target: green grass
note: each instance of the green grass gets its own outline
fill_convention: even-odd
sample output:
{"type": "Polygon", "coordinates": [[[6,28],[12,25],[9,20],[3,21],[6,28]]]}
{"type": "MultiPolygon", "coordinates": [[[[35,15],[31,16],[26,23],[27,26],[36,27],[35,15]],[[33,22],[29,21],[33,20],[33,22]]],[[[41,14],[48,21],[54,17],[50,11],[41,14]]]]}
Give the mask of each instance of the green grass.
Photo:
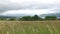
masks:
{"type": "Polygon", "coordinates": [[[0,34],[60,34],[60,21],[56,20],[57,21],[0,21],[0,34]]]}

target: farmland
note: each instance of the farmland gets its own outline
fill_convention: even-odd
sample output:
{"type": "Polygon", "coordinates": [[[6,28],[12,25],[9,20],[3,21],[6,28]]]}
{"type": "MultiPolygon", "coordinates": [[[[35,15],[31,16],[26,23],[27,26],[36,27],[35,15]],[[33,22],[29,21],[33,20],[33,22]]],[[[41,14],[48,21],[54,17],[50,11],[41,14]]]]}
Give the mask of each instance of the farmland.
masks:
{"type": "Polygon", "coordinates": [[[60,21],[58,20],[54,20],[56,21],[0,21],[0,34],[60,34],[60,21]]]}

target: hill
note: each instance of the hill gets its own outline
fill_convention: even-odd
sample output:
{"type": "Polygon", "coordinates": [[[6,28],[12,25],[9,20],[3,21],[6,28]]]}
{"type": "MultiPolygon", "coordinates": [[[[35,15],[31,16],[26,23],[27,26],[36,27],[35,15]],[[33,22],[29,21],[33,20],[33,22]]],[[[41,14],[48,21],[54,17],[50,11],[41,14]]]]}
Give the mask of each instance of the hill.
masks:
{"type": "Polygon", "coordinates": [[[51,16],[57,16],[55,17],[60,18],[60,13],[52,13],[50,14],[44,14],[40,15],[40,17],[51,16]]]}

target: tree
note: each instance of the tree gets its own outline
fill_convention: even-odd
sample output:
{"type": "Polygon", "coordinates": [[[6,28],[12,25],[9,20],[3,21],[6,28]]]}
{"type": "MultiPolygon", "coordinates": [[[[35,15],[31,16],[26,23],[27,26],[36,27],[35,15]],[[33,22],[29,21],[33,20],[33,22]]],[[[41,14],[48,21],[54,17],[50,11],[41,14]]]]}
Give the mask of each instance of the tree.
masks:
{"type": "Polygon", "coordinates": [[[38,15],[34,15],[32,18],[32,20],[40,20],[40,17],[38,15]]]}
{"type": "Polygon", "coordinates": [[[8,20],[12,21],[16,20],[16,18],[9,18],[8,20]]]}
{"type": "Polygon", "coordinates": [[[6,18],[4,18],[0,17],[0,20],[6,20],[6,18]]]}
{"type": "Polygon", "coordinates": [[[48,20],[56,20],[58,18],[55,16],[46,16],[45,19],[48,20]]]}
{"type": "Polygon", "coordinates": [[[20,19],[20,20],[29,21],[31,20],[31,17],[29,16],[25,16],[20,19]]]}

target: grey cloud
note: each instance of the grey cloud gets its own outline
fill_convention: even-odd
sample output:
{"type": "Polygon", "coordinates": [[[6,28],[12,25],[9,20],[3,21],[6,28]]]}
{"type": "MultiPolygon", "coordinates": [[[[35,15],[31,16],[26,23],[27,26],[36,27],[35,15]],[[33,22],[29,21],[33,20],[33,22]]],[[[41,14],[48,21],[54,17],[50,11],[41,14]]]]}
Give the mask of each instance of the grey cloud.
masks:
{"type": "Polygon", "coordinates": [[[30,2],[28,3],[30,5],[27,5],[27,3],[26,3],[22,4],[20,4],[8,2],[5,0],[6,1],[2,0],[3,1],[0,0],[0,13],[3,12],[11,10],[15,10],[28,9],[50,9],[48,10],[55,8],[56,7],[58,8],[50,11],[59,11],[60,13],[60,7],[59,9],[60,5],[60,4],[45,4],[33,2],[35,3],[32,2],[30,2]]]}
{"type": "Polygon", "coordinates": [[[54,8],[50,9],[50,11],[52,11],[56,13],[60,13],[60,6],[59,5],[54,8]]]}

